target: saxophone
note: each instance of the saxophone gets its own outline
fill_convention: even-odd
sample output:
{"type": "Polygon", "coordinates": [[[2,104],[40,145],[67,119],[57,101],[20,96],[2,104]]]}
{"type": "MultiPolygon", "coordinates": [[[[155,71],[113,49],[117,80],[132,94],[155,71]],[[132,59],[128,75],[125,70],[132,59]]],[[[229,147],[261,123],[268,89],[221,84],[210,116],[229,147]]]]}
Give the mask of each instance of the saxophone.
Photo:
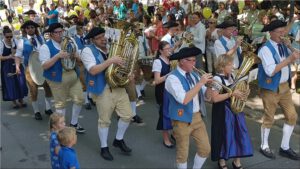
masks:
{"type": "Polygon", "coordinates": [[[124,62],[125,60],[125,65],[121,67],[121,66],[114,64],[110,65],[107,69],[105,73],[106,80],[110,87],[114,88],[119,87],[123,87],[127,84],[129,83],[129,77],[132,73],[133,75],[134,68],[138,58],[138,42],[135,35],[133,31],[128,29],[127,30],[121,29],[121,31],[120,38],[116,41],[112,42],[110,48],[108,57],[118,56],[121,57],[124,62]],[[129,33],[129,36],[125,36],[128,35],[129,33]]]}
{"type": "Polygon", "coordinates": [[[62,66],[66,71],[73,70],[75,68],[76,64],[76,57],[75,59],[76,47],[75,42],[69,37],[68,36],[64,36],[62,41],[61,44],[61,50],[65,51],[70,54],[70,57],[68,58],[61,59],[62,66]]]}

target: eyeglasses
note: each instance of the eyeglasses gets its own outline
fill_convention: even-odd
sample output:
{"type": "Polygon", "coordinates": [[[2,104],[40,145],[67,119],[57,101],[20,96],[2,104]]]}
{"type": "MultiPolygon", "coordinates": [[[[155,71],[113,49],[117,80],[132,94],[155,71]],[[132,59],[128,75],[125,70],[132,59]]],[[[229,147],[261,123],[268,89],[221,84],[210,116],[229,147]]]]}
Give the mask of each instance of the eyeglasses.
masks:
{"type": "Polygon", "coordinates": [[[54,31],[53,33],[57,34],[61,34],[64,33],[64,30],[60,30],[62,31],[54,31]]]}
{"type": "Polygon", "coordinates": [[[196,62],[196,59],[183,59],[190,62],[196,62]]]}
{"type": "Polygon", "coordinates": [[[165,48],[162,50],[171,50],[173,48],[165,48]]]}
{"type": "Polygon", "coordinates": [[[14,36],[5,36],[5,38],[10,39],[14,36]]]}
{"type": "Polygon", "coordinates": [[[207,22],[210,24],[215,24],[217,22],[207,22]]]}

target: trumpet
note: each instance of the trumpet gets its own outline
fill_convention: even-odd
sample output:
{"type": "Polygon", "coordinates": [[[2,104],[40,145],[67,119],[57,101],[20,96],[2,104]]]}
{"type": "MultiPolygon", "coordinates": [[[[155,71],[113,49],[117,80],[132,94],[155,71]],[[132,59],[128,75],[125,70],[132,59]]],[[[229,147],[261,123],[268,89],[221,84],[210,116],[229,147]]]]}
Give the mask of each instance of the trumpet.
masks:
{"type": "Polygon", "coordinates": [[[288,35],[284,36],[279,37],[283,40],[294,40],[296,39],[292,36],[288,35]]]}
{"type": "MultiPolygon", "coordinates": [[[[224,88],[226,91],[226,92],[231,94],[232,93],[232,89],[228,87],[227,86],[222,84],[221,82],[214,80],[213,81],[213,82],[209,84],[207,84],[207,87],[212,88],[214,88],[220,91],[222,91],[224,88]]],[[[205,70],[195,68],[194,66],[193,69],[193,70],[199,74],[200,76],[200,77],[205,74],[207,73],[204,71],[205,70]]]]}

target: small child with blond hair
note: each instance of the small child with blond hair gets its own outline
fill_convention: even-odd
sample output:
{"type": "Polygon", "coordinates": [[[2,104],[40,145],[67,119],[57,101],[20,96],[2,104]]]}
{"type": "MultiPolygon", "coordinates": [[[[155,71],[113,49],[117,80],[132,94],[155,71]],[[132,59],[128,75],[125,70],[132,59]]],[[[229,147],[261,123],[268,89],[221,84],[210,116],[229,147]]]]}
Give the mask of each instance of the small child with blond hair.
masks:
{"type": "Polygon", "coordinates": [[[72,146],[76,144],[77,140],[76,130],[72,127],[65,127],[63,130],[59,131],[58,135],[58,139],[61,145],[61,148],[58,155],[59,159],[59,164],[61,169],[79,169],[79,162],[78,162],[76,153],[72,146]]]}
{"type": "Polygon", "coordinates": [[[65,119],[63,115],[62,114],[54,113],[50,116],[49,124],[50,122],[50,132],[51,130],[50,139],[50,151],[51,163],[52,169],[60,169],[59,163],[58,160],[58,155],[60,147],[57,137],[57,133],[65,127],[65,119]]]}

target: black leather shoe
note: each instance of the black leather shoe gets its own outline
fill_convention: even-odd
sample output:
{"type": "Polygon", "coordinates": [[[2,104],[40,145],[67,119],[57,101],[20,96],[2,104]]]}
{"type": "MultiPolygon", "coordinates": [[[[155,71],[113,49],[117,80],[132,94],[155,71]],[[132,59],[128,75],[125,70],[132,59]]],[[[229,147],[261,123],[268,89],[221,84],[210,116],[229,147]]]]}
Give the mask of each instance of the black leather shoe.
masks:
{"type": "Polygon", "coordinates": [[[113,143],[113,146],[118,147],[122,150],[121,151],[128,153],[129,153],[132,151],[129,147],[128,148],[123,139],[121,140],[119,140],[115,139],[113,143]]]}
{"type": "Polygon", "coordinates": [[[86,103],[85,106],[86,111],[87,110],[91,110],[92,108],[90,103],[86,103]]]}
{"type": "Polygon", "coordinates": [[[94,106],[97,104],[93,101],[93,99],[88,97],[89,102],[94,106]]]}
{"type": "Polygon", "coordinates": [[[47,115],[51,115],[53,112],[50,108],[49,110],[45,110],[45,114],[47,115]]]}
{"type": "Polygon", "coordinates": [[[279,153],[280,155],[291,159],[294,160],[299,160],[300,158],[299,154],[298,154],[290,148],[288,150],[284,150],[281,148],[280,147],[279,153]]]}
{"type": "Polygon", "coordinates": [[[35,119],[38,120],[42,120],[42,116],[41,116],[40,112],[36,112],[38,113],[35,113],[35,119]]]}
{"type": "Polygon", "coordinates": [[[163,140],[163,145],[166,147],[171,149],[175,147],[174,144],[167,145],[163,140]]]}
{"type": "Polygon", "coordinates": [[[242,165],[238,166],[236,166],[236,165],[233,160],[232,163],[233,169],[243,169],[242,165]]]}
{"type": "Polygon", "coordinates": [[[142,97],[146,97],[145,92],[144,90],[139,91],[141,92],[142,97]]]}
{"type": "Polygon", "coordinates": [[[113,157],[109,151],[109,148],[107,147],[103,147],[105,148],[101,148],[101,155],[105,160],[112,161],[113,159],[113,157]]]}
{"type": "Polygon", "coordinates": [[[269,158],[274,159],[276,158],[274,152],[268,148],[264,149],[260,148],[260,152],[265,156],[269,158]]]}

